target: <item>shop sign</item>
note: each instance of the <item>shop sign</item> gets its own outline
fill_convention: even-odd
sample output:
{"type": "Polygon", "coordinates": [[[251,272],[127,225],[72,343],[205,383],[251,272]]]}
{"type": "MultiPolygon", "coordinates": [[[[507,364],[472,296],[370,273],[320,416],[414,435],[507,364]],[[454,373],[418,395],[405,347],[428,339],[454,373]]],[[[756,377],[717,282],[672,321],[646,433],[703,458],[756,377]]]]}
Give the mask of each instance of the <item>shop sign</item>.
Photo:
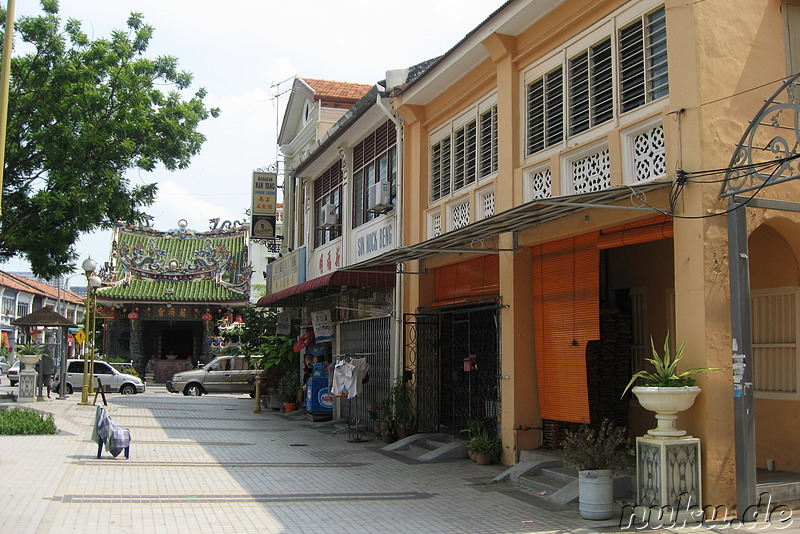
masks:
{"type": "Polygon", "coordinates": [[[276,215],[277,173],[271,172],[253,172],[252,179],[252,196],[251,215],[276,215]]]}
{"type": "Polygon", "coordinates": [[[333,326],[332,324],[330,310],[322,310],[315,312],[311,312],[311,316],[315,338],[315,342],[320,343],[333,340],[333,326]]]}
{"type": "Polygon", "coordinates": [[[353,249],[355,253],[354,263],[365,260],[383,253],[396,247],[395,230],[395,217],[380,217],[377,223],[370,225],[364,225],[355,234],[355,240],[353,244],[353,249]]]}
{"type": "Polygon", "coordinates": [[[314,252],[314,263],[312,268],[316,270],[314,278],[334,271],[343,266],[343,260],[341,254],[341,240],[335,243],[327,246],[321,247],[314,252]]]}
{"type": "Polygon", "coordinates": [[[306,281],[306,248],[300,248],[274,261],[268,265],[270,283],[269,292],[274,293],[289,288],[306,281]]]}

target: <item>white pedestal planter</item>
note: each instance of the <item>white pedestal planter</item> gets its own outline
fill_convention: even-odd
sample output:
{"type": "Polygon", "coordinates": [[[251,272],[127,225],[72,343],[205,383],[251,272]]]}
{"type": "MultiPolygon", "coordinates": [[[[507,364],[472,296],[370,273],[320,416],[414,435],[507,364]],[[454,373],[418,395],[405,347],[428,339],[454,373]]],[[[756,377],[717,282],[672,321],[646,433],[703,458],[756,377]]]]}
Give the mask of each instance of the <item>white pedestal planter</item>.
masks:
{"type": "Polygon", "coordinates": [[[611,470],[581,470],[579,473],[579,508],[581,516],[586,519],[597,520],[603,520],[610,519],[613,514],[613,482],[611,470]]]}
{"type": "Polygon", "coordinates": [[[675,438],[685,436],[687,432],[677,428],[676,422],[679,412],[689,409],[693,404],[696,397],[702,391],[698,386],[675,387],[647,387],[637,386],[632,389],[642,407],[656,413],[657,425],[655,429],[648,430],[648,435],[656,437],[675,438]]]}

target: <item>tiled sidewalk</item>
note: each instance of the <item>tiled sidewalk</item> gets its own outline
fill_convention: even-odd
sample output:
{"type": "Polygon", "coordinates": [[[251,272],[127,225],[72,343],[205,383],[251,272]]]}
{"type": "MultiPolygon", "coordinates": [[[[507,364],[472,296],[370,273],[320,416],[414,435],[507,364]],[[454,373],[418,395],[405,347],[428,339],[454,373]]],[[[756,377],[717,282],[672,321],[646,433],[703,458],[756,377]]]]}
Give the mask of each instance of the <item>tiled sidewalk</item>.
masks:
{"type": "Polygon", "coordinates": [[[330,426],[272,412],[253,413],[252,399],[225,395],[190,397],[168,394],[156,385],[143,395],[109,396],[108,412],[118,425],[132,430],[131,459],[114,458],[104,450],[101,460],[96,459],[97,445],[89,440],[96,407],[78,405],[79,394],[62,400],[49,399],[29,406],[54,414],[60,436],[0,436],[0,532],[17,534],[78,532],[149,533],[177,532],[240,533],[269,532],[417,533],[620,532],[617,521],[593,522],[581,519],[576,509],[550,510],[532,493],[508,484],[484,484],[505,468],[499,465],[479,466],[466,460],[434,464],[404,463],[378,450],[382,444],[374,440],[362,443],[348,443],[346,432],[334,435],[330,426]]]}

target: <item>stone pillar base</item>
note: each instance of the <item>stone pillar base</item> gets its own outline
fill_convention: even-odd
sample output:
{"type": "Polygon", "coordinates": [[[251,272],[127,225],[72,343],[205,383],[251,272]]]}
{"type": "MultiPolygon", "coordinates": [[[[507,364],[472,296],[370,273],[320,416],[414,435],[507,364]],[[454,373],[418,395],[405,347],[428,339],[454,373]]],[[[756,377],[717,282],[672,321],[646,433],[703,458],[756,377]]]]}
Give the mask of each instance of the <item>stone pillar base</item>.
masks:
{"type": "Polygon", "coordinates": [[[18,396],[17,401],[20,402],[37,402],[36,393],[36,385],[38,374],[36,371],[22,371],[19,376],[18,396]]]}
{"type": "Polygon", "coordinates": [[[637,500],[639,506],[648,507],[653,511],[661,510],[666,514],[679,510],[688,511],[701,508],[701,483],[700,442],[699,438],[688,437],[676,438],[657,438],[646,436],[637,438],[636,443],[637,485],[637,500]]]}

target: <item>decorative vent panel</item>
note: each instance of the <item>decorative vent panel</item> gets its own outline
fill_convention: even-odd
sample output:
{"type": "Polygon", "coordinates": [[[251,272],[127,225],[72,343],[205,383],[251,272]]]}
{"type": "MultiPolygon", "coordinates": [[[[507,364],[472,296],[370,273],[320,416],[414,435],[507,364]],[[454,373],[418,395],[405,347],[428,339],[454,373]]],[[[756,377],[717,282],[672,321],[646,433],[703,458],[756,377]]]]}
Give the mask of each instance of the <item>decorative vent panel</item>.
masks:
{"type": "Polygon", "coordinates": [[[573,185],[573,191],[576,193],[599,192],[610,187],[610,156],[608,148],[596,153],[591,154],[571,162],[571,169],[573,185]]]}
{"type": "Polygon", "coordinates": [[[451,222],[450,226],[452,230],[457,230],[470,224],[470,206],[469,202],[464,202],[453,207],[451,213],[451,222]]]}
{"type": "Polygon", "coordinates": [[[664,177],[666,173],[665,149],[664,130],[662,124],[652,129],[633,136],[633,148],[635,171],[635,181],[638,182],[664,177]]]}

